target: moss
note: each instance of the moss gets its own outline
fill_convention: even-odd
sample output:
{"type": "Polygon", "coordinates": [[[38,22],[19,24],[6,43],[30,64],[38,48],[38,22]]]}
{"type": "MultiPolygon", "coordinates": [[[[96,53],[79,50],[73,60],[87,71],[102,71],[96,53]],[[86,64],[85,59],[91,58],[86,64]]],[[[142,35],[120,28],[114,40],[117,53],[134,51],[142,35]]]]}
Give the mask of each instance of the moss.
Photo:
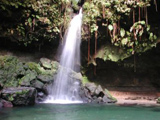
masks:
{"type": "Polygon", "coordinates": [[[107,94],[109,98],[116,102],[117,102],[117,99],[111,95],[109,91],[106,89],[105,90],[106,95],[107,94]]]}
{"type": "Polygon", "coordinates": [[[19,80],[19,85],[28,86],[30,86],[30,82],[36,78],[37,74],[36,72],[30,71],[30,72],[19,80]]]}
{"type": "Polygon", "coordinates": [[[46,68],[39,66],[41,65],[34,62],[27,62],[29,63],[19,61],[16,57],[10,56],[0,56],[0,84],[1,86],[6,88],[7,87],[11,87],[26,86],[30,86],[31,81],[36,79],[38,75],[42,75],[49,76],[49,80],[51,75],[53,78],[53,76],[56,72],[59,66],[59,63],[55,61],[51,61],[51,69],[44,69],[46,68]]]}
{"type": "Polygon", "coordinates": [[[11,94],[3,94],[3,98],[11,102],[15,99],[14,98],[13,96],[15,95],[11,94]]]}
{"type": "Polygon", "coordinates": [[[52,74],[56,73],[57,70],[56,69],[46,70],[42,67],[39,65],[38,65],[36,69],[36,71],[38,74],[47,75],[54,75],[52,74]]]}
{"type": "Polygon", "coordinates": [[[82,84],[85,85],[85,84],[90,82],[87,76],[83,76],[82,79],[82,84]]]}
{"type": "Polygon", "coordinates": [[[8,99],[10,102],[14,100],[13,95],[10,95],[8,99]]]}
{"type": "Polygon", "coordinates": [[[38,66],[38,64],[34,62],[29,62],[25,64],[28,65],[29,69],[34,70],[36,70],[38,66]]]}
{"type": "Polygon", "coordinates": [[[16,95],[23,95],[29,92],[27,89],[25,90],[24,90],[16,92],[16,95]]]}

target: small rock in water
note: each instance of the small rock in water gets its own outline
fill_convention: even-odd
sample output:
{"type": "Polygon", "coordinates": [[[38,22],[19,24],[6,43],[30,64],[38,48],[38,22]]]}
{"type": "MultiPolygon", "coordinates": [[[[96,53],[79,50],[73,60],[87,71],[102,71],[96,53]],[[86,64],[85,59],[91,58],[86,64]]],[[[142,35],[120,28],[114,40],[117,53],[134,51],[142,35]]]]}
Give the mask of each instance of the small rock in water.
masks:
{"type": "Polygon", "coordinates": [[[10,102],[5,100],[2,100],[3,107],[8,108],[12,108],[13,106],[14,105],[10,102]]]}

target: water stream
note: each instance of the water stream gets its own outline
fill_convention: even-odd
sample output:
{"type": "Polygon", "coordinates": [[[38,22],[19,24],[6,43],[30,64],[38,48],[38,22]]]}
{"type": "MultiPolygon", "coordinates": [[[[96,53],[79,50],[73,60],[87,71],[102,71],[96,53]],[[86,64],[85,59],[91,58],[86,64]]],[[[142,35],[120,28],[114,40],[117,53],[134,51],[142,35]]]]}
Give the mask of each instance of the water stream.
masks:
{"type": "Polygon", "coordinates": [[[80,103],[82,102],[77,92],[78,92],[78,83],[76,82],[71,81],[70,76],[70,72],[71,70],[78,71],[80,70],[79,66],[80,66],[80,52],[81,34],[82,16],[82,9],[80,9],[79,14],[78,14],[71,20],[70,25],[64,40],[64,44],[61,57],[60,60],[60,65],[62,66],[58,71],[56,79],[53,84],[53,85],[49,90],[50,94],[48,98],[45,102],[50,103],[80,103]],[[78,63],[79,65],[77,65],[78,63]]]}

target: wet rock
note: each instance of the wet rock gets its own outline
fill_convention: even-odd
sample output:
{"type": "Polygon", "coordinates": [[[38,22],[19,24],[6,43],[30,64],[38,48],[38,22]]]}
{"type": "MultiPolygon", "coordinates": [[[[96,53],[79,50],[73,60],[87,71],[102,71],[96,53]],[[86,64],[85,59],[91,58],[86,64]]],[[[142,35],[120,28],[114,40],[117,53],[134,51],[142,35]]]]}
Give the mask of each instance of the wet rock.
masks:
{"type": "Polygon", "coordinates": [[[110,103],[114,103],[117,102],[117,99],[113,97],[107,89],[106,88],[104,92],[105,96],[107,96],[110,100],[109,104],[110,103]]]}
{"type": "Polygon", "coordinates": [[[38,75],[37,77],[40,81],[44,83],[49,83],[47,82],[53,81],[54,77],[49,75],[38,75]]]}
{"type": "Polygon", "coordinates": [[[52,67],[51,62],[52,61],[46,58],[41,58],[40,61],[40,63],[42,66],[43,67],[46,69],[51,69],[52,67]]]}
{"type": "Polygon", "coordinates": [[[92,99],[92,97],[89,90],[85,88],[84,89],[84,93],[87,98],[92,99]]]}
{"type": "Polygon", "coordinates": [[[82,81],[82,74],[81,73],[77,73],[73,71],[72,71],[70,75],[71,78],[73,79],[82,81]]]}
{"type": "Polygon", "coordinates": [[[37,73],[43,75],[53,75],[57,73],[57,70],[55,69],[46,69],[42,67],[39,65],[38,65],[36,69],[37,73]]]}
{"type": "Polygon", "coordinates": [[[37,80],[34,80],[32,83],[32,87],[39,89],[42,89],[44,85],[41,81],[37,80]]]}
{"type": "Polygon", "coordinates": [[[98,85],[98,86],[95,91],[96,96],[97,95],[100,95],[101,92],[103,92],[103,90],[101,86],[102,85],[98,85]]]}
{"type": "Polygon", "coordinates": [[[2,98],[13,103],[13,105],[17,106],[26,105],[33,105],[35,104],[35,100],[37,95],[36,95],[37,93],[35,88],[31,87],[21,87],[17,88],[11,87],[12,88],[7,88],[3,89],[1,94],[2,98]]]}
{"type": "Polygon", "coordinates": [[[39,103],[39,102],[43,102],[45,100],[47,96],[42,92],[38,92],[36,101],[39,103]]]}
{"type": "Polygon", "coordinates": [[[110,103],[111,102],[109,98],[105,95],[104,94],[103,98],[102,98],[104,103],[110,103]]]}
{"type": "Polygon", "coordinates": [[[2,106],[6,108],[12,108],[13,106],[13,105],[10,101],[2,100],[2,106]]]}
{"type": "Polygon", "coordinates": [[[84,92],[85,97],[83,97],[83,99],[85,98],[85,101],[93,103],[115,103],[116,101],[117,100],[113,97],[111,95],[107,89],[103,90],[103,89],[99,84],[98,86],[94,83],[86,83],[85,86],[81,87],[84,89],[82,89],[84,92]]]}
{"type": "Polygon", "coordinates": [[[51,62],[52,69],[59,70],[57,69],[61,66],[60,65],[57,61],[51,61],[51,62]]]}
{"type": "Polygon", "coordinates": [[[89,91],[91,95],[94,95],[95,91],[97,87],[95,83],[86,83],[85,86],[89,91]]]}
{"type": "Polygon", "coordinates": [[[30,71],[30,72],[19,80],[19,84],[22,86],[30,86],[30,82],[36,78],[37,74],[36,72],[30,71]]]}

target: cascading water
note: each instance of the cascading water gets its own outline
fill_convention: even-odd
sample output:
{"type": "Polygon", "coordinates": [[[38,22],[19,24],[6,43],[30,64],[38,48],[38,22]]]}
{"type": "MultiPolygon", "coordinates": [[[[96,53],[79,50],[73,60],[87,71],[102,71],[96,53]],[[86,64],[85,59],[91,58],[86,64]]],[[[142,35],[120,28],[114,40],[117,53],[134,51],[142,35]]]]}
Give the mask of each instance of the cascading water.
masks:
{"type": "Polygon", "coordinates": [[[60,65],[63,66],[59,68],[56,79],[53,84],[53,87],[49,89],[50,94],[46,102],[51,103],[81,103],[82,101],[79,96],[78,91],[79,83],[75,81],[71,81],[70,75],[70,71],[72,70],[76,71],[81,69],[78,67],[77,69],[76,65],[77,63],[80,64],[80,52],[81,34],[82,16],[82,9],[80,9],[79,14],[74,17],[71,21],[70,26],[67,32],[67,34],[65,38],[65,42],[63,47],[62,54],[60,60],[60,65]]]}

